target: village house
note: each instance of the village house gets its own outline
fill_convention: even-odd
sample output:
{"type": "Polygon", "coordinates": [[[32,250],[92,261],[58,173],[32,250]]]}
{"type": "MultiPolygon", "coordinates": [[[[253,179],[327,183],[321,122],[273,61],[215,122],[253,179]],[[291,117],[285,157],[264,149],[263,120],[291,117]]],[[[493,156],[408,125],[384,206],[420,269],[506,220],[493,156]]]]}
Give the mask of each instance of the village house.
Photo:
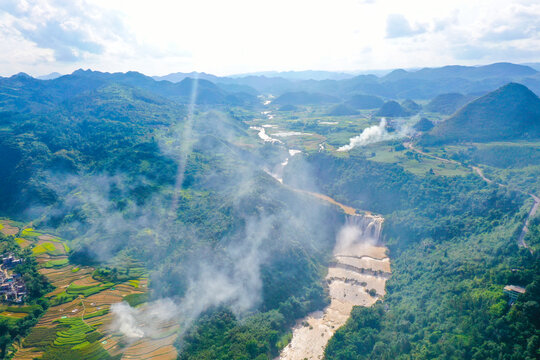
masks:
{"type": "Polygon", "coordinates": [[[7,302],[19,303],[23,303],[27,293],[25,284],[21,274],[13,273],[7,270],[13,269],[16,265],[21,264],[23,260],[14,257],[12,253],[2,255],[2,262],[0,265],[0,299],[7,302]]]}

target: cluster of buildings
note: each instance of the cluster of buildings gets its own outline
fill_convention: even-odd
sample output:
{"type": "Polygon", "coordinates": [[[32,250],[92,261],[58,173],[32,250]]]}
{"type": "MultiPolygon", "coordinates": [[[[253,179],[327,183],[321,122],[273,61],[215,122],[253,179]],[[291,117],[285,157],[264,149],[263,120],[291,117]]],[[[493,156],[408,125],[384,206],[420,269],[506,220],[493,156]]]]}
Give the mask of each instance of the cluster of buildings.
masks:
{"type": "Polygon", "coordinates": [[[9,274],[10,270],[23,261],[22,259],[16,259],[12,253],[2,255],[0,267],[0,300],[16,303],[23,303],[25,297],[27,293],[25,284],[21,274],[9,274]]]}

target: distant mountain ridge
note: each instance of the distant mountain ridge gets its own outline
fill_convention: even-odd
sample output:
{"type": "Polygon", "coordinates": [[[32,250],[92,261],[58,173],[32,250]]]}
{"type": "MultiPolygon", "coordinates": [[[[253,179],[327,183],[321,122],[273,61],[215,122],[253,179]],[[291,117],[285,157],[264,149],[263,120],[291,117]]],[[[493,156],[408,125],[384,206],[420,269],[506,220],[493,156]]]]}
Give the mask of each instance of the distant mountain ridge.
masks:
{"type": "Polygon", "coordinates": [[[483,66],[470,66],[452,65],[435,68],[424,68],[416,71],[410,72],[401,69],[395,70],[391,73],[383,77],[384,80],[409,78],[420,79],[427,79],[431,80],[436,79],[460,77],[470,79],[480,79],[504,76],[505,77],[518,77],[531,76],[537,73],[536,70],[528,66],[502,62],[483,66]]]}
{"type": "Polygon", "coordinates": [[[229,76],[231,78],[239,78],[249,76],[254,76],[277,77],[289,80],[314,80],[318,81],[323,80],[342,80],[352,78],[356,76],[349,73],[328,71],[306,70],[303,71],[269,71],[257,72],[241,74],[237,74],[229,76]]]}
{"type": "Polygon", "coordinates": [[[55,79],[63,75],[57,72],[53,72],[48,74],[36,77],[37,79],[44,80],[50,80],[55,79]]]}
{"type": "Polygon", "coordinates": [[[113,84],[118,84],[141,89],[180,103],[187,103],[191,101],[193,89],[197,89],[196,100],[198,104],[250,105],[259,103],[258,99],[252,94],[244,92],[228,91],[212,82],[204,79],[198,79],[195,87],[195,80],[191,78],[186,78],[177,83],[166,81],[157,81],[138,72],[116,73],[108,73],[79,69],[71,74],[62,76],[51,80],[39,80],[31,77],[26,74],[18,74],[8,78],[0,78],[0,105],[6,109],[14,109],[47,107],[77,96],[82,93],[92,91],[113,84]]]}
{"type": "MultiPolygon", "coordinates": [[[[540,94],[540,72],[528,66],[508,63],[496,63],[482,66],[464,66],[454,65],[435,68],[425,68],[417,70],[409,70],[397,69],[383,76],[365,75],[352,76],[351,74],[313,71],[299,72],[272,72],[253,75],[222,77],[200,72],[180,73],[151,77],[136,72],[118,73],[106,73],[95,71],[85,77],[88,83],[75,85],[76,81],[71,81],[72,85],[79,88],[98,86],[113,81],[154,91],[165,97],[176,97],[177,84],[189,78],[198,78],[208,96],[202,96],[213,103],[225,101],[230,94],[241,94],[239,103],[244,103],[251,95],[251,102],[255,103],[255,97],[260,94],[271,94],[278,97],[287,93],[303,93],[324,94],[339,99],[336,103],[347,101],[347,105],[358,110],[364,107],[377,108],[382,105],[373,106],[375,99],[351,100],[354,95],[370,96],[390,100],[431,100],[441,94],[453,93],[483,95],[510,82],[521,83],[537,94],[540,94]],[[214,91],[209,89],[212,85],[205,82],[215,85],[214,91]],[[371,101],[369,105],[361,103],[371,101]]],[[[79,70],[72,74],[61,76],[50,81],[49,88],[69,82],[65,77],[71,78],[84,75],[79,70]]],[[[5,82],[7,78],[0,78],[0,83],[5,82]]],[[[71,92],[76,88],[68,87],[71,92]]]]}
{"type": "Polygon", "coordinates": [[[271,102],[274,104],[283,105],[297,105],[320,104],[325,104],[341,102],[338,98],[331,95],[319,93],[312,93],[301,91],[299,92],[292,92],[286,93],[280,96],[271,102]]]}
{"type": "Polygon", "coordinates": [[[216,82],[220,77],[202,72],[192,72],[188,73],[178,72],[162,76],[152,76],[153,79],[157,81],[169,81],[175,83],[179,82],[187,78],[195,78],[202,79],[214,82],[216,82]]]}

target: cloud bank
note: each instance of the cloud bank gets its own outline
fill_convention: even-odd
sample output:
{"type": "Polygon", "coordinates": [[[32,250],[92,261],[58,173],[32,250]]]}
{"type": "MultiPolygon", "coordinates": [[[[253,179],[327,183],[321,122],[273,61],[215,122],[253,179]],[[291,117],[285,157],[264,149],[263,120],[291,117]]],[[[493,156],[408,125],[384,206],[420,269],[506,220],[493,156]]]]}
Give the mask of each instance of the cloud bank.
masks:
{"type": "Polygon", "coordinates": [[[305,70],[310,69],[352,71],[356,70],[438,66],[459,63],[467,65],[501,61],[522,62],[538,61],[540,46],[539,26],[540,3],[528,0],[498,0],[477,2],[464,0],[443,3],[418,0],[404,1],[392,0],[382,2],[347,0],[336,2],[299,0],[294,2],[279,0],[262,5],[248,0],[180,2],[157,0],[150,2],[127,2],[120,0],[0,0],[0,36],[4,39],[0,45],[0,67],[3,76],[23,71],[36,75],[54,71],[66,73],[81,67],[105,71],[139,71],[153,76],[174,72],[206,71],[217,75],[269,70],[305,70]]]}

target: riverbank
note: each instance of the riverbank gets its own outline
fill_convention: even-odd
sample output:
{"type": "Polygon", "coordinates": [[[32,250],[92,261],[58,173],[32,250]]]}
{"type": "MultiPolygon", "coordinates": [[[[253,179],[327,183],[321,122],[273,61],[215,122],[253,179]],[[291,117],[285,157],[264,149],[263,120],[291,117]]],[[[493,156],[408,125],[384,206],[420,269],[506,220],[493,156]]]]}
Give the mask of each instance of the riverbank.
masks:
{"type": "MultiPolygon", "coordinates": [[[[348,216],[347,221],[339,234],[333,251],[334,259],[328,269],[328,273],[325,279],[327,283],[331,301],[329,306],[322,310],[310,314],[305,318],[299,320],[294,328],[291,341],[281,352],[280,359],[287,360],[322,359],[327,343],[337,330],[346,323],[354,306],[372,306],[377,300],[385,295],[385,284],[391,272],[389,259],[387,255],[387,248],[379,244],[383,218],[369,214],[348,216]]],[[[326,199],[326,196],[317,196],[321,199],[326,199]]],[[[332,199],[331,204],[338,203],[332,199]]]]}

